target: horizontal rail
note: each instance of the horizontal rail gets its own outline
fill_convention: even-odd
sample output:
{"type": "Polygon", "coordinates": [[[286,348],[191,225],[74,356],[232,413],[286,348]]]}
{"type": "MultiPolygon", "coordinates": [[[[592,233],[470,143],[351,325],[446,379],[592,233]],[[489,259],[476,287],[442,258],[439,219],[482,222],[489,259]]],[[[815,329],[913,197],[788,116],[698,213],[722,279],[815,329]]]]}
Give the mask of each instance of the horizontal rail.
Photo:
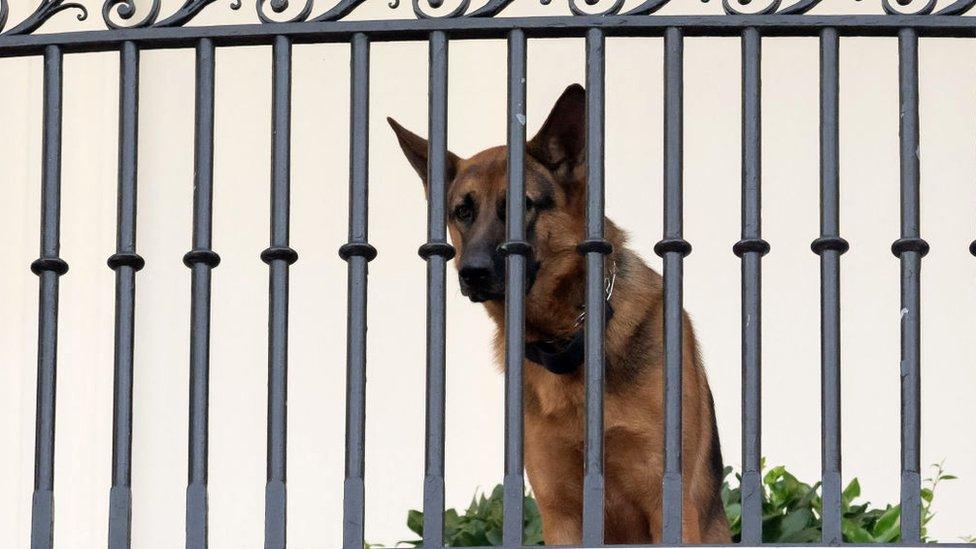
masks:
{"type": "Polygon", "coordinates": [[[834,28],[840,36],[897,36],[900,29],[912,27],[920,37],[976,37],[976,17],[925,15],[857,15],[853,16],[769,15],[701,15],[697,16],[568,16],[501,18],[461,18],[285,23],[125,29],[0,36],[0,57],[40,55],[47,45],[60,45],[66,53],[114,51],[125,41],[133,41],[142,49],[194,47],[200,39],[209,38],[218,46],[271,45],[277,35],[287,37],[295,43],[330,43],[347,42],[357,33],[367,34],[372,42],[426,40],[432,31],[444,31],[450,39],[505,38],[512,29],[522,29],[528,38],[584,37],[589,28],[602,28],[606,36],[662,36],[669,27],[681,28],[686,36],[739,36],[745,28],[756,28],[764,36],[799,36],[818,37],[824,27],[834,28]]]}

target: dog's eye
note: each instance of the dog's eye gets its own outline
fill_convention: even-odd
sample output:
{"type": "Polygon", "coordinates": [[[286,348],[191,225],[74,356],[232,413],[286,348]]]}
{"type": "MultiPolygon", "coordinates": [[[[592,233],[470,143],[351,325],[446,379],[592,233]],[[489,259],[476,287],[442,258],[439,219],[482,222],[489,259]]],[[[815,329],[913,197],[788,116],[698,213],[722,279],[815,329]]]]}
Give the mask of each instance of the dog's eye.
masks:
{"type": "MultiPolygon", "coordinates": [[[[500,220],[504,221],[506,218],[507,208],[507,204],[506,199],[503,199],[499,202],[497,214],[500,220]]],[[[535,206],[535,204],[530,197],[526,196],[525,199],[525,207],[526,211],[531,211],[535,206]]]]}
{"type": "Polygon", "coordinates": [[[454,209],[453,215],[456,219],[464,223],[468,223],[472,220],[473,216],[473,210],[469,205],[465,204],[461,204],[454,209]]]}

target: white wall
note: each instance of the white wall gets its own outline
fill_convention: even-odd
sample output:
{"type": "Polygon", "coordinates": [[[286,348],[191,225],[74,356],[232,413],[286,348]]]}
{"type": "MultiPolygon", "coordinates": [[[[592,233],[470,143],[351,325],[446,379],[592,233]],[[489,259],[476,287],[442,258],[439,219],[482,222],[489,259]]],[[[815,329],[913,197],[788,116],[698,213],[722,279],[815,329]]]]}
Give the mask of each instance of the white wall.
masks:
{"type": "MultiPolygon", "coordinates": [[[[302,257],[292,269],[289,393],[289,539],[294,547],[337,547],[341,535],[346,267],[335,251],[345,241],[348,174],[348,46],[296,46],[294,52],[292,244],[302,257]]],[[[213,548],[250,548],[262,545],[266,398],[267,268],[257,257],[268,241],[270,48],[219,49],[214,246],[224,260],[214,274],[211,391],[210,529],[213,548]]],[[[57,544],[64,549],[105,545],[110,470],[114,275],[103,262],[114,251],[118,55],[110,53],[66,56],[61,256],[72,266],[61,282],[55,501],[57,544]]],[[[193,53],[182,50],[142,53],[138,248],[148,266],[138,274],[133,453],[133,535],[136,548],[169,548],[182,545],[186,464],[189,273],[179,259],[190,246],[192,181],[193,53]]],[[[425,205],[419,185],[383,119],[390,114],[417,132],[426,130],[426,46],[422,43],[385,43],[371,46],[370,241],[381,251],[370,270],[367,456],[367,539],[388,544],[412,536],[404,526],[407,509],[422,504],[425,264],[415,254],[425,237],[425,205]]],[[[842,233],[853,245],[843,261],[843,353],[844,477],[859,476],[868,498],[877,503],[897,501],[899,472],[898,262],[888,249],[899,233],[897,53],[894,39],[842,40],[842,233]]],[[[945,542],[976,531],[969,494],[976,486],[976,437],[972,437],[976,303],[976,261],[968,252],[976,203],[976,45],[965,40],[921,40],[923,236],[933,245],[923,273],[923,464],[945,459],[948,469],[962,477],[938,490],[932,533],[945,542]]],[[[812,481],[819,475],[819,267],[808,243],[818,235],[818,44],[813,39],[765,39],[764,44],[764,236],[773,246],[764,263],[764,456],[812,481]]],[[[717,405],[725,460],[737,468],[740,460],[739,263],[730,250],[739,233],[739,47],[735,39],[686,40],[686,236],[696,249],[686,262],[686,306],[696,323],[717,405]]],[[[33,462],[37,280],[26,268],[37,255],[40,194],[40,59],[0,59],[0,164],[2,171],[0,282],[0,441],[0,546],[28,545],[33,462]]],[[[662,48],[660,39],[610,39],[607,50],[607,214],[631,231],[633,247],[657,267],[651,248],[661,233],[662,48]]],[[[474,490],[500,483],[502,468],[502,379],[488,356],[491,327],[484,313],[461,296],[452,276],[448,290],[447,504],[464,507],[474,490]]],[[[505,141],[505,46],[503,41],[451,42],[449,147],[462,156],[505,141]]],[[[582,40],[534,40],[529,48],[528,111],[530,133],[537,128],[565,85],[584,79],[582,40]]],[[[218,2],[199,17],[199,24],[251,20],[253,13],[231,12],[218,2]]],[[[668,8],[672,12],[715,13],[719,5],[687,1],[668,8]]],[[[355,18],[390,17],[384,1],[363,6],[355,18]]],[[[62,14],[45,29],[96,27],[62,14]]],[[[876,11],[877,5],[831,3],[830,10],[876,11]]],[[[527,3],[516,6],[512,13],[564,10],[527,3]]],[[[12,5],[11,21],[19,21],[34,5],[12,5]]],[[[408,1],[391,15],[409,16],[408,1]]],[[[167,1],[163,11],[168,14],[182,2],[167,1]]]]}

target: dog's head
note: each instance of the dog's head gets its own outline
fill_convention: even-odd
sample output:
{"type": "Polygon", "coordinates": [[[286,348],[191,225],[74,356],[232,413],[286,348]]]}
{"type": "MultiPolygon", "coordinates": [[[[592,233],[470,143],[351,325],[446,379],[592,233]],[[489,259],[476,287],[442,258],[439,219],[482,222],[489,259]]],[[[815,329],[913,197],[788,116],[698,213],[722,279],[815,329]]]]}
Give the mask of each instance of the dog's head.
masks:
{"type": "MultiPolygon", "coordinates": [[[[527,289],[531,290],[539,270],[551,265],[579,260],[575,249],[583,234],[585,181],[585,91],[580,85],[572,85],[566,89],[557,101],[542,128],[527,144],[525,163],[525,201],[526,237],[535,250],[527,270],[527,289]]],[[[506,238],[507,146],[488,148],[466,160],[448,152],[446,164],[448,229],[457,252],[457,265],[462,293],[474,302],[503,300],[505,287],[504,259],[499,248],[506,238]]],[[[422,180],[426,191],[428,141],[406,130],[390,117],[389,122],[396,134],[405,155],[422,180]]]]}

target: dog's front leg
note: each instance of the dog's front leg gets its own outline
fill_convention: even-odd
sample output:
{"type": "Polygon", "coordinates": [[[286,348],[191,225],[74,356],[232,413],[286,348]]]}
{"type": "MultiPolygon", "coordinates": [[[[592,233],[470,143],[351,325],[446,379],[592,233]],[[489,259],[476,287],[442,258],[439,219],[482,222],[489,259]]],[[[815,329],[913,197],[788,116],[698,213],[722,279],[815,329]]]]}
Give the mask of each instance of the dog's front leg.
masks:
{"type": "MultiPolygon", "coordinates": [[[[698,510],[689,496],[689,490],[686,489],[682,513],[682,539],[685,544],[702,544],[703,540],[698,510]]],[[[660,543],[663,538],[663,510],[661,506],[661,501],[658,497],[646,515],[651,539],[656,543],[660,543]]]]}
{"type": "Polygon", "coordinates": [[[540,511],[543,528],[543,537],[546,545],[579,545],[582,540],[582,523],[580,510],[567,510],[565,506],[540,504],[540,511]]]}
{"type": "Polygon", "coordinates": [[[542,521],[544,542],[548,545],[579,545],[582,540],[582,490],[583,472],[581,446],[579,441],[560,432],[561,425],[543,421],[536,417],[527,414],[525,437],[525,465],[528,478],[538,504],[542,521]]]}
{"type": "MultiPolygon", "coordinates": [[[[535,470],[528,468],[530,482],[533,487],[542,520],[543,536],[546,545],[579,545],[582,540],[582,489],[581,482],[574,482],[574,476],[554,474],[554,468],[535,470]]],[[[561,463],[558,459],[549,463],[561,463]]]]}

